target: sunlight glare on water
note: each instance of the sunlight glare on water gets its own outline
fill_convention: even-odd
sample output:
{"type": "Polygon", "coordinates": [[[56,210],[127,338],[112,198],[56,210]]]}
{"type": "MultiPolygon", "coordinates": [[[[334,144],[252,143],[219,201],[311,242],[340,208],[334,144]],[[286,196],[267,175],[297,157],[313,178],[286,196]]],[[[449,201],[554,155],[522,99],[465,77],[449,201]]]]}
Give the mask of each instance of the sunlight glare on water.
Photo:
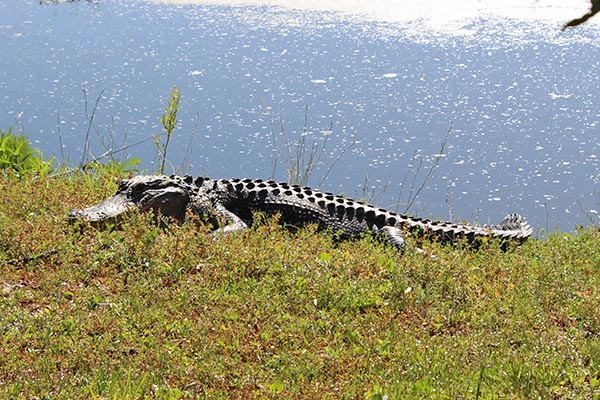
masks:
{"type": "MultiPolygon", "coordinates": [[[[589,0],[505,0],[501,1],[495,0],[377,0],[373,1],[355,0],[150,0],[159,3],[185,5],[224,5],[237,7],[258,6],[279,7],[291,10],[329,12],[336,12],[358,20],[367,20],[381,22],[405,23],[418,22],[418,29],[422,32],[432,32],[459,35],[473,34],[473,31],[465,27],[477,19],[512,19],[530,22],[548,21],[564,23],[585,13],[590,7],[589,0]]],[[[590,23],[597,23],[593,19],[590,23]]]]}
{"type": "Polygon", "coordinates": [[[355,0],[153,0],[158,3],[208,5],[249,6],[276,6],[295,10],[312,11],[335,11],[350,14],[360,15],[364,18],[380,21],[390,21],[403,22],[420,19],[437,22],[443,25],[455,21],[462,21],[484,17],[498,17],[533,20],[548,20],[563,21],[567,18],[576,18],[589,8],[589,0],[574,0],[570,1],[560,0],[449,0],[442,1],[436,0],[377,0],[373,1],[355,0]]]}

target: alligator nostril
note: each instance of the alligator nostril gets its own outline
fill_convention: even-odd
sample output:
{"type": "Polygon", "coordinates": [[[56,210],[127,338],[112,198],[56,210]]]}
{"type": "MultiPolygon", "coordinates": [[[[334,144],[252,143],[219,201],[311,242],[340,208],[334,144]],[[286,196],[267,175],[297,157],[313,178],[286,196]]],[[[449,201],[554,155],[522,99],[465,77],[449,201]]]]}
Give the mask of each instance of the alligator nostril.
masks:
{"type": "Polygon", "coordinates": [[[67,218],[70,219],[77,219],[81,214],[81,210],[72,210],[67,214],[67,218]]]}

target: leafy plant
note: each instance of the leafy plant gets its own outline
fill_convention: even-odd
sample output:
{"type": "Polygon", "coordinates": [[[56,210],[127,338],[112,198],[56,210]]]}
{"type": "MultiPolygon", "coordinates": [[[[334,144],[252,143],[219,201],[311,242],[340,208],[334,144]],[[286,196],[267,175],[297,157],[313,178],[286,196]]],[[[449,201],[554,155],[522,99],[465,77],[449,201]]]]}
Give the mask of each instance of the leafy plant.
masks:
{"type": "Polygon", "coordinates": [[[51,165],[54,158],[44,161],[42,152],[38,149],[32,147],[27,137],[23,135],[14,135],[10,126],[7,131],[0,131],[0,169],[11,169],[20,177],[27,173],[33,173],[39,176],[45,176],[53,171],[51,165]]]}
{"type": "Polygon", "coordinates": [[[174,86],[171,91],[171,94],[164,114],[161,116],[160,121],[163,127],[166,137],[165,143],[162,144],[160,135],[154,135],[153,138],[155,144],[161,161],[160,173],[165,174],[165,164],[168,145],[172,134],[175,129],[177,122],[177,113],[179,109],[180,92],[178,87],[174,86]]]}

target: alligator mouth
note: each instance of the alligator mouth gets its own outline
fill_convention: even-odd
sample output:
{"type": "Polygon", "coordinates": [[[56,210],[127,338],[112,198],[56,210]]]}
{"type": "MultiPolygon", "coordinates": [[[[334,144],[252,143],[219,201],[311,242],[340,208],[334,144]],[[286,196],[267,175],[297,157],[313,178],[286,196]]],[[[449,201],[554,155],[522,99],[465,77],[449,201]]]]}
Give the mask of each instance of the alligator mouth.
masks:
{"type": "Polygon", "coordinates": [[[94,206],[83,209],[73,210],[67,214],[67,220],[71,223],[82,222],[86,222],[94,226],[103,226],[107,224],[117,224],[122,218],[122,216],[138,208],[123,194],[117,194],[94,206]]]}

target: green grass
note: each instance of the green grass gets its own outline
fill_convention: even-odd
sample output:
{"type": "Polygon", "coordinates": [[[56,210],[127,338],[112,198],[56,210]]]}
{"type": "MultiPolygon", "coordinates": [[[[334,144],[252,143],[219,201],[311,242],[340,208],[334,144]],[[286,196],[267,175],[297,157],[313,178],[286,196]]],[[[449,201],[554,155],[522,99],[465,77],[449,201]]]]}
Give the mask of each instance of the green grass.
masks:
{"type": "Polygon", "coordinates": [[[600,398],[600,233],[592,228],[573,234],[553,232],[546,241],[531,241],[504,254],[494,242],[476,252],[428,243],[421,244],[437,260],[411,250],[412,239],[404,255],[369,239],[335,245],[329,236],[306,229],[290,234],[271,221],[240,234],[213,240],[197,221],[158,230],[147,215],[134,215],[119,229],[102,231],[68,226],[63,217],[69,209],[94,204],[116,190],[115,180],[78,177],[22,179],[0,171],[0,304],[0,398],[142,399],[215,398],[439,398],[443,399],[600,398]]]}

